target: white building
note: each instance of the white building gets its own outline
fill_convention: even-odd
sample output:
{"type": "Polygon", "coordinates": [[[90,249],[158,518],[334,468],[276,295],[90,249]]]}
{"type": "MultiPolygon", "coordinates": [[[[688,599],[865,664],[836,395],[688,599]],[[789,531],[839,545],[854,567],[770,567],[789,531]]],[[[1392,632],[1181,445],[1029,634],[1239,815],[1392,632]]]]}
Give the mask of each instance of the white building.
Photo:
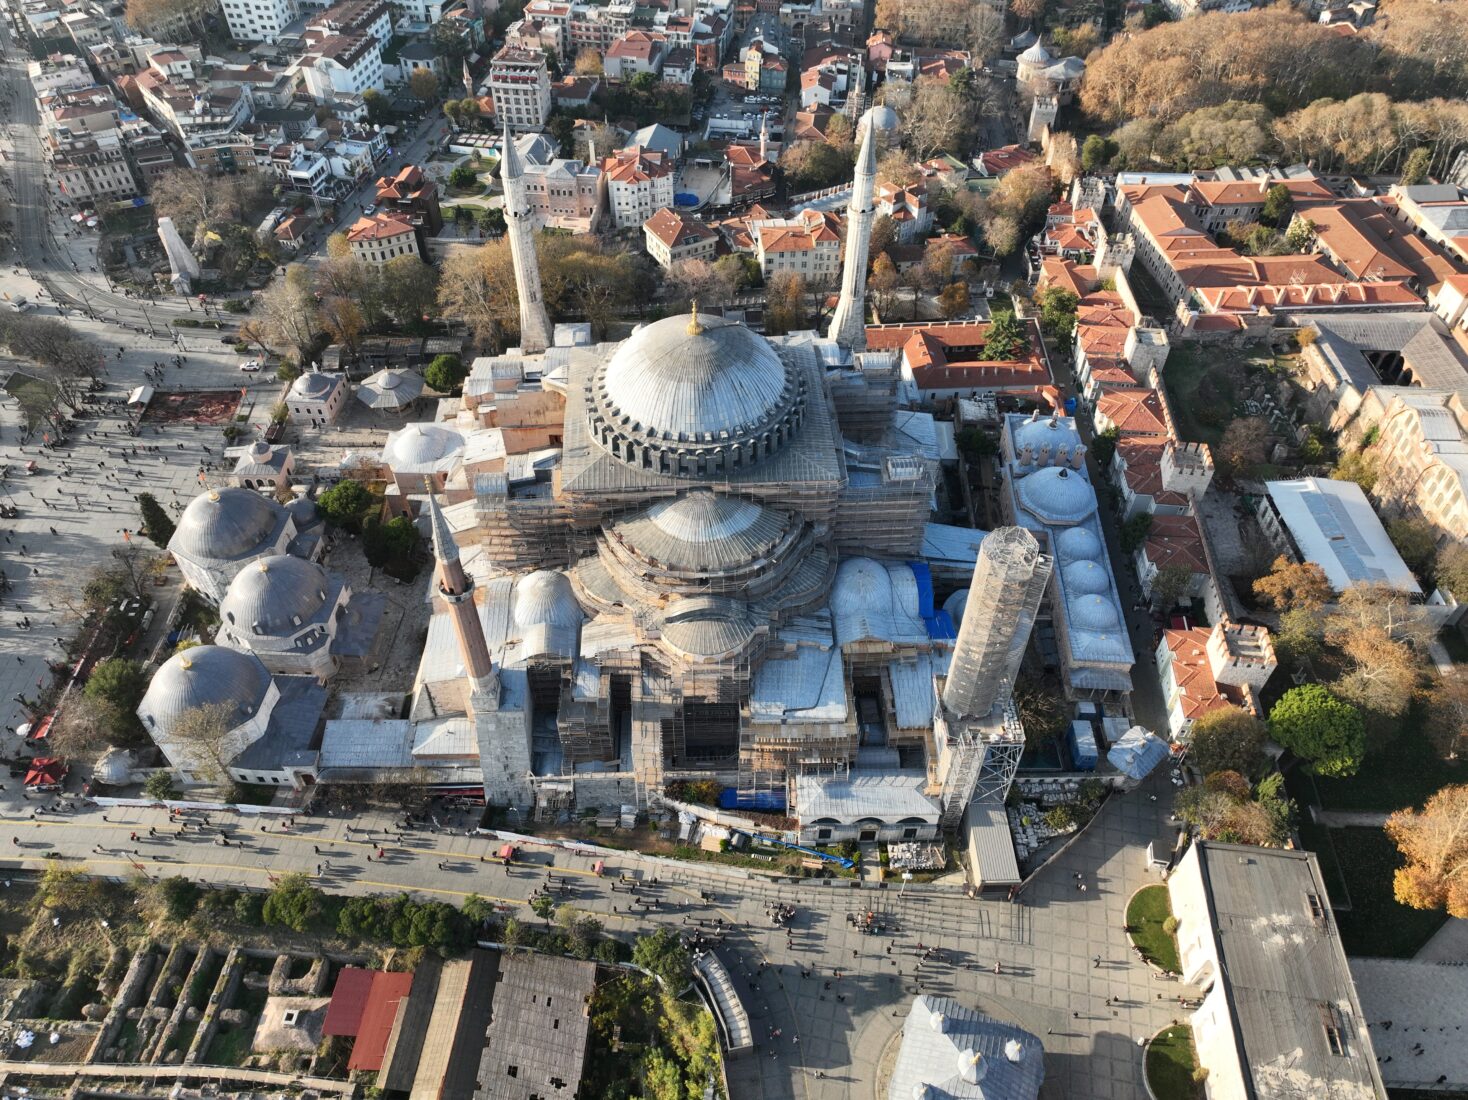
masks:
{"type": "Polygon", "coordinates": [[[342,95],[360,95],[369,89],[379,91],[384,88],[384,69],[381,57],[383,43],[369,32],[355,32],[318,39],[301,59],[301,69],[309,94],[320,103],[342,95]]]}
{"type": "Polygon", "coordinates": [[[225,453],[237,455],[232,475],[235,484],[247,490],[268,490],[275,492],[289,488],[294,467],[294,457],[287,445],[274,445],[262,439],[245,447],[229,450],[225,453]]]}
{"type": "Polygon", "coordinates": [[[347,236],[353,256],[366,263],[378,267],[401,256],[419,256],[417,229],[405,220],[393,214],[376,213],[359,219],[349,230],[347,236]]]}
{"type": "Polygon", "coordinates": [[[488,84],[500,126],[519,132],[542,129],[550,115],[552,103],[550,82],[545,54],[502,47],[491,62],[488,84]]]}
{"type": "Polygon", "coordinates": [[[667,271],[675,263],[688,259],[713,260],[717,253],[718,233],[703,223],[681,214],[668,207],[658,211],[643,224],[645,245],[649,254],[660,267],[667,271]]]}
{"type": "Polygon", "coordinates": [[[331,649],[352,592],[341,579],[329,575],[320,565],[289,556],[265,557],[239,572],[220,603],[217,644],[255,655],[272,674],[305,675],[324,681],[338,670],[338,661],[331,649]]]}
{"type": "Polygon", "coordinates": [[[1234,707],[1258,714],[1260,708],[1258,696],[1278,664],[1268,630],[1264,627],[1230,623],[1216,623],[1211,631],[1204,627],[1165,630],[1154,654],[1168,719],[1168,727],[1173,740],[1183,740],[1198,717],[1213,710],[1234,707]]]}
{"type": "Polygon", "coordinates": [[[259,42],[275,43],[287,26],[300,15],[296,0],[222,0],[221,6],[232,38],[240,42],[259,42]]]}
{"type": "Polygon", "coordinates": [[[95,82],[87,65],[77,57],[67,54],[41,61],[30,61],[28,65],[28,75],[34,90],[34,96],[38,99],[61,92],[79,90],[92,86],[95,82]]]}
{"type": "Polygon", "coordinates": [[[313,427],[324,427],[334,423],[346,400],[348,388],[343,375],[312,370],[302,374],[292,384],[286,400],[292,419],[298,424],[313,427]]]}
{"type": "Polygon", "coordinates": [[[302,530],[315,524],[313,503],[305,500],[303,509],[283,506],[252,491],[234,487],[209,490],[195,498],[183,512],[168,546],[185,581],[212,602],[218,602],[239,570],[260,558],[291,552],[312,559],[319,553],[319,538],[302,530]]]}
{"type": "Polygon", "coordinates": [[[602,162],[612,217],[616,229],[639,227],[659,210],[672,207],[674,202],[674,172],[672,160],[662,152],[647,150],[635,145],[623,149],[602,162]]]}
{"type": "Polygon", "coordinates": [[[1208,1100],[1326,1096],[1384,1100],[1386,1093],[1315,855],[1306,852],[1197,841],[1186,852],[1167,880],[1184,983],[1204,990],[1202,1003],[1189,1020],[1199,1065],[1208,1072],[1204,1087],[1208,1100]]]}
{"type": "Polygon", "coordinates": [[[1296,480],[1266,482],[1267,506],[1258,510],[1260,525],[1278,551],[1293,560],[1319,564],[1333,588],[1340,592],[1357,583],[1381,582],[1414,595],[1421,595],[1421,586],[1400,556],[1362,488],[1354,482],[1310,477],[1296,480]]]}

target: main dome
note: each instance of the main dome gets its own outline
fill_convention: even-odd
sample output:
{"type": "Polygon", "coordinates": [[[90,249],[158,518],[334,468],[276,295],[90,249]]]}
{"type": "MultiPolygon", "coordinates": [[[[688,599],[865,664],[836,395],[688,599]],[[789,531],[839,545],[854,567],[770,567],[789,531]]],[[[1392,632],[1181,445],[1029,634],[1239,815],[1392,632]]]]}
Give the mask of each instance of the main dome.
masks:
{"type": "Polygon", "coordinates": [[[233,559],[254,551],[267,541],[280,523],[284,511],[280,505],[246,489],[227,487],[209,490],[195,498],[184,511],[169,545],[171,550],[198,558],[233,559]]]}
{"type": "Polygon", "coordinates": [[[319,565],[286,555],[278,555],[261,559],[244,569],[235,577],[220,604],[220,616],[236,633],[283,637],[297,632],[303,623],[315,617],[325,603],[329,584],[325,572],[319,565]]]}
{"type": "Polygon", "coordinates": [[[600,443],[623,461],[673,475],[719,474],[758,462],[783,447],[803,416],[805,397],[804,382],[767,341],[744,326],[719,319],[683,315],[667,318],[642,328],[625,341],[598,370],[592,384],[592,429],[600,443]]]}
{"type": "Polygon", "coordinates": [[[213,644],[194,647],[172,657],[158,669],[137,710],[148,730],[166,733],[181,716],[191,710],[208,705],[222,705],[229,708],[229,717],[238,725],[254,715],[264,701],[271,685],[271,677],[257,656],[213,644]]]}

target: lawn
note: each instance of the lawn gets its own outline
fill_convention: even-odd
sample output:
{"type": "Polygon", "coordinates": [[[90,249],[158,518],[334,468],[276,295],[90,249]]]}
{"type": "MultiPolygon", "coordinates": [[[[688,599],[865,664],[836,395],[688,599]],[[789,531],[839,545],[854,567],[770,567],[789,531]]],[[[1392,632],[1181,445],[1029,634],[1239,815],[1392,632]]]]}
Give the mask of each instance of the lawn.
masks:
{"type": "Polygon", "coordinates": [[[1178,422],[1180,436],[1188,441],[1204,442],[1215,448],[1219,446],[1225,426],[1232,415],[1235,393],[1230,370],[1215,370],[1215,359],[1227,354],[1216,348],[1179,346],[1172,349],[1164,373],[1165,386],[1171,409],[1178,422]],[[1197,415],[1202,408],[1210,410],[1203,418],[1197,415]]]}
{"type": "MultiPolygon", "coordinates": [[[[1347,779],[1313,778],[1313,787],[1318,796],[1317,803],[1324,808],[1353,811],[1387,811],[1419,806],[1432,794],[1446,785],[1468,782],[1468,760],[1444,761],[1434,750],[1423,726],[1425,712],[1421,704],[1414,704],[1402,717],[1398,734],[1391,742],[1368,756],[1356,775],[1347,779]]],[[[1309,801],[1310,783],[1295,795],[1309,801]]]]}
{"type": "Polygon", "coordinates": [[[1167,887],[1160,885],[1152,885],[1143,888],[1134,895],[1128,905],[1126,919],[1132,941],[1153,964],[1170,973],[1180,973],[1180,964],[1175,937],[1162,926],[1171,915],[1167,887]]]}
{"type": "Polygon", "coordinates": [[[1403,862],[1392,841],[1379,829],[1353,827],[1349,828],[1301,830],[1303,842],[1317,852],[1333,906],[1350,905],[1350,909],[1334,909],[1343,945],[1348,954],[1410,959],[1447,920],[1442,911],[1413,909],[1399,904],[1393,896],[1393,873],[1403,862]],[[1346,897],[1337,892],[1343,884],[1346,897]]]}
{"type": "Polygon", "coordinates": [[[1176,1025],[1157,1034],[1148,1046],[1145,1064],[1147,1083],[1158,1100],[1194,1100],[1204,1094],[1201,1084],[1192,1078],[1196,1065],[1190,1027],[1176,1025]]]}

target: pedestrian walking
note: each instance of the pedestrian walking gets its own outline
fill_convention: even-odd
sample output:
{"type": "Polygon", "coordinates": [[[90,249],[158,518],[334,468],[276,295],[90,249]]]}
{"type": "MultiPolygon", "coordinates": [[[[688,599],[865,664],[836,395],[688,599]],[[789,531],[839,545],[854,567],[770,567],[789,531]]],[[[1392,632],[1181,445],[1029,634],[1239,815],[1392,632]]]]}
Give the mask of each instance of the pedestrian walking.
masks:
{"type": "Polygon", "coordinates": [[[1099,968],[1102,960],[1100,955],[1093,956],[1093,968],[1099,968]]]}

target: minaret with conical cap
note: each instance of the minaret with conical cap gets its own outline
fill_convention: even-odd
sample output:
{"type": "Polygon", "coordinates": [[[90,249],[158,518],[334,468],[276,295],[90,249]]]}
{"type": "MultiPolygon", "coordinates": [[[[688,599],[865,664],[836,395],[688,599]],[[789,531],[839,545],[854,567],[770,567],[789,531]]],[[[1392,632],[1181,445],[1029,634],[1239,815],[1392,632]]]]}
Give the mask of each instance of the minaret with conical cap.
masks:
{"type": "Polygon", "coordinates": [[[842,347],[854,351],[865,349],[865,293],[870,239],[874,218],[874,194],[876,167],[875,128],[871,114],[866,114],[859,124],[863,132],[856,162],[853,188],[847,211],[846,244],[840,297],[831,321],[828,336],[842,347]]]}
{"type": "Polygon", "coordinates": [[[507,124],[504,133],[501,167],[501,176],[504,188],[504,212],[510,243],[519,303],[520,323],[520,348],[525,354],[538,354],[550,347],[552,330],[544,305],[530,210],[524,192],[521,169],[511,132],[507,124]]]}
{"type": "Polygon", "coordinates": [[[436,567],[438,594],[451,617],[465,670],[471,681],[474,696],[497,698],[498,683],[474,598],[474,585],[463,568],[456,543],[446,519],[431,492],[427,502],[436,567]]]}
{"type": "Polygon", "coordinates": [[[761,161],[768,161],[768,138],[769,134],[768,119],[768,111],[762,117],[762,121],[759,139],[759,156],[761,161]]]}

